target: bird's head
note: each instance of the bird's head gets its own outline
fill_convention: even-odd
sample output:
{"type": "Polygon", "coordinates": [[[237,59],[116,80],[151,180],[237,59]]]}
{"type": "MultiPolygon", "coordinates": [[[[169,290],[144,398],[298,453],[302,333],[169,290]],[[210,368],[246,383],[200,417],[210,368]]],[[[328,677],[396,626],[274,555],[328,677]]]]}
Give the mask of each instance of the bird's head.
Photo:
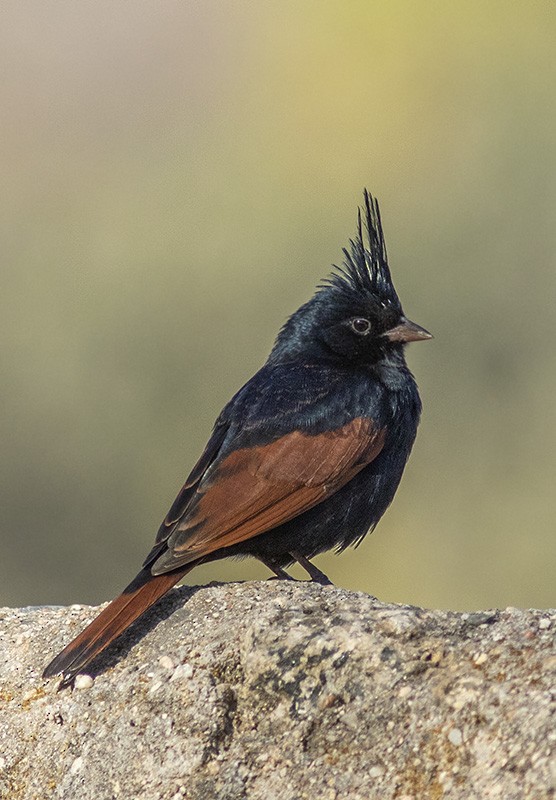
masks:
{"type": "Polygon", "coordinates": [[[406,318],[393,284],[387,258],[378,202],[365,189],[363,210],[359,210],[357,235],[344,250],[344,263],[321,284],[313,298],[290,317],[278,337],[270,358],[276,360],[291,357],[303,356],[355,364],[373,364],[387,357],[389,353],[400,352],[405,343],[433,338],[429,332],[406,318]]]}

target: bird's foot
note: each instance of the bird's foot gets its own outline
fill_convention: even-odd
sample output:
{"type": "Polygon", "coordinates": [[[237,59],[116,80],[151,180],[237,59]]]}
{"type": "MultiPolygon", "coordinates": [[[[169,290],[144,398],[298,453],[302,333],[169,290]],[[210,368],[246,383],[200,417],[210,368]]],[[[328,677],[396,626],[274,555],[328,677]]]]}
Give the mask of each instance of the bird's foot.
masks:
{"type": "Polygon", "coordinates": [[[274,576],[267,580],[280,580],[295,581],[296,579],[291,576],[283,569],[277,565],[269,559],[259,556],[258,555],[258,559],[269,569],[274,573],[274,576]]]}
{"type": "Polygon", "coordinates": [[[312,581],[321,585],[334,586],[333,582],[319,569],[300,553],[296,552],[290,552],[291,557],[300,564],[310,576],[312,581]]]}

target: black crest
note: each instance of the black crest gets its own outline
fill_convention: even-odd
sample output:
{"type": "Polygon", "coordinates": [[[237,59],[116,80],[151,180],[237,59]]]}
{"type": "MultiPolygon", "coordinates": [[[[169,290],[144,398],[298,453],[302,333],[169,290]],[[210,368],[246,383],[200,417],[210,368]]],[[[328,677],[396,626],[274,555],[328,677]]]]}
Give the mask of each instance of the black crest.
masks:
{"type": "Polygon", "coordinates": [[[381,301],[401,310],[401,305],[393,284],[387,260],[387,254],[378,202],[365,188],[364,193],[364,208],[358,210],[358,219],[357,236],[350,240],[350,247],[343,249],[344,261],[342,266],[334,266],[337,271],[326,280],[325,285],[344,292],[375,296],[381,301]]]}

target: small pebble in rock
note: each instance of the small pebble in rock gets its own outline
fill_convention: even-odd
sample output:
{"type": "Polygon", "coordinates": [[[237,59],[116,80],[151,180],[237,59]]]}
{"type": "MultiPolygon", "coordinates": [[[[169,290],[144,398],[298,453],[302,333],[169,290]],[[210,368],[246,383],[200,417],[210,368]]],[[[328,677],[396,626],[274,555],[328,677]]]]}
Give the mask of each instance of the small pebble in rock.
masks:
{"type": "Polygon", "coordinates": [[[353,730],[358,730],[360,723],[359,719],[356,714],[351,712],[347,712],[342,715],[340,719],[347,727],[353,730]]]}
{"type": "Polygon", "coordinates": [[[341,702],[341,697],[333,693],[323,694],[319,699],[318,704],[319,709],[324,710],[332,707],[336,705],[341,702]]]}
{"type": "Polygon", "coordinates": [[[431,653],[430,662],[433,666],[437,666],[442,661],[444,654],[442,650],[436,650],[431,653]]]}
{"type": "Polygon", "coordinates": [[[463,736],[461,730],[457,728],[450,729],[448,736],[448,740],[455,746],[460,746],[463,740],[463,736]]]}
{"type": "Polygon", "coordinates": [[[551,623],[550,619],[546,618],[541,618],[543,619],[540,619],[538,627],[542,630],[545,630],[551,627],[551,623]]]}
{"type": "Polygon", "coordinates": [[[158,661],[159,665],[164,669],[168,670],[172,670],[176,667],[173,661],[169,656],[165,655],[159,658],[158,661]]]}
{"type": "Polygon", "coordinates": [[[194,671],[192,665],[188,663],[184,663],[177,666],[170,680],[172,681],[180,679],[190,679],[193,675],[194,671]]]}
{"type": "Polygon", "coordinates": [[[82,756],[78,756],[73,762],[70,768],[70,774],[74,775],[80,772],[83,767],[84,760],[82,756]]]}
{"type": "Polygon", "coordinates": [[[84,690],[90,689],[94,685],[94,681],[93,677],[87,674],[80,674],[75,677],[74,685],[75,689],[84,690]]]}
{"type": "Polygon", "coordinates": [[[479,666],[483,664],[488,660],[488,656],[486,653],[482,652],[476,654],[473,659],[475,665],[479,666]]]}

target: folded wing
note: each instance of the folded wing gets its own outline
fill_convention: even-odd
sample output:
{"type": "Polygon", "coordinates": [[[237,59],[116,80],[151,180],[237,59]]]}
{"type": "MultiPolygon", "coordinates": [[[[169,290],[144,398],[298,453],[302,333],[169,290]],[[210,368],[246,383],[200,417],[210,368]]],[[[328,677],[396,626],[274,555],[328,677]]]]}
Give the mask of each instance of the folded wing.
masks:
{"type": "Polygon", "coordinates": [[[384,446],[385,429],[378,429],[369,418],[358,417],[338,429],[313,435],[295,431],[264,445],[239,449],[231,453],[202,477],[196,487],[186,486],[187,494],[181,507],[175,502],[171,514],[159,532],[158,548],[164,539],[162,534],[166,524],[166,549],[152,562],[151,571],[155,575],[174,570],[224,547],[236,544],[265,532],[301,514],[337,491],[378,455],[384,446]],[[182,517],[176,516],[179,508],[182,517]]]}

